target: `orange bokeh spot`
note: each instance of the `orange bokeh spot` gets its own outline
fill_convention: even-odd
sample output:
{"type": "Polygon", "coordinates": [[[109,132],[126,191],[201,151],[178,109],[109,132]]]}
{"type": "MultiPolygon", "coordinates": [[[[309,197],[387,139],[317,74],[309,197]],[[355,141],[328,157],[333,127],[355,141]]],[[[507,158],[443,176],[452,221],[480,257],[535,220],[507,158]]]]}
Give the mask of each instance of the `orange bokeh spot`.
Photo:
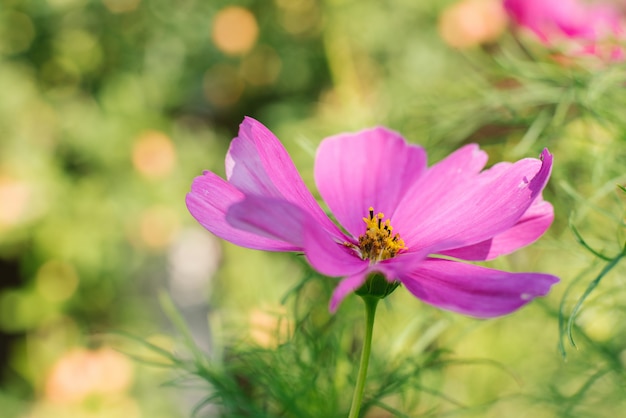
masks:
{"type": "Polygon", "coordinates": [[[244,54],[250,50],[256,42],[259,34],[259,28],[255,16],[247,9],[235,6],[229,6],[219,11],[214,17],[211,36],[214,43],[218,49],[227,54],[232,55],[237,55],[244,54]]]}
{"type": "Polygon", "coordinates": [[[255,342],[261,346],[267,348],[275,347],[286,342],[293,330],[293,325],[286,316],[286,310],[282,306],[271,310],[253,309],[250,313],[249,319],[250,329],[250,335],[255,342]]]}
{"type": "Polygon", "coordinates": [[[49,260],[39,268],[36,278],[36,287],[42,297],[51,302],[61,302],[70,298],[76,290],[79,284],[80,279],[74,267],[70,264],[66,262],[58,260],[49,260]]]}
{"type": "Polygon", "coordinates": [[[32,188],[25,182],[8,177],[0,177],[0,226],[4,225],[13,226],[20,223],[26,216],[32,196],[32,188]]]}
{"type": "Polygon", "coordinates": [[[142,212],[139,222],[139,237],[143,245],[149,248],[156,249],[161,249],[169,245],[179,228],[178,218],[175,212],[170,208],[163,206],[153,206],[142,212]]]}
{"type": "Polygon", "coordinates": [[[500,0],[463,0],[446,8],[442,14],[439,21],[439,33],[443,40],[449,45],[456,48],[466,48],[489,42],[495,41],[505,29],[508,22],[507,17],[500,0]]]}
{"type": "Polygon", "coordinates": [[[94,394],[107,395],[113,395],[123,393],[129,388],[133,379],[133,371],[131,362],[123,355],[110,348],[105,347],[97,350],[90,350],[82,348],[76,348],[67,352],[54,364],[45,384],[45,395],[47,399],[56,403],[71,403],[80,402],[89,396],[94,394]]]}
{"type": "Polygon", "coordinates": [[[165,177],[172,172],[176,163],[176,153],[174,145],[168,136],[158,131],[148,131],[140,135],[135,142],[132,153],[132,160],[134,168],[143,176],[150,179],[157,179],[165,177]]]}

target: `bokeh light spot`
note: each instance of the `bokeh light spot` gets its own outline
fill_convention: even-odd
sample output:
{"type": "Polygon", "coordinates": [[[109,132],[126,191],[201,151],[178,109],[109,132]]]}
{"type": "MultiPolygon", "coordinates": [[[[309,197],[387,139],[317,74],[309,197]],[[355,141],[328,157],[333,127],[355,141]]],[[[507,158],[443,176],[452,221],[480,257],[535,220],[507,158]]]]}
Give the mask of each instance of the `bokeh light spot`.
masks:
{"type": "Polygon", "coordinates": [[[23,221],[26,217],[32,194],[32,189],[28,183],[8,177],[0,176],[0,230],[5,226],[14,226],[23,221]]]}
{"type": "Polygon", "coordinates": [[[262,347],[269,348],[275,347],[286,342],[293,331],[293,324],[289,321],[286,310],[283,306],[272,309],[260,309],[256,308],[251,311],[249,317],[250,331],[250,335],[253,340],[262,347]]]}
{"type": "Polygon", "coordinates": [[[273,48],[266,46],[261,46],[244,58],[241,64],[242,75],[246,81],[253,85],[260,86],[273,84],[276,80],[280,72],[282,64],[281,59],[273,48]]]}
{"type": "Polygon", "coordinates": [[[154,249],[162,249],[170,244],[179,228],[179,222],[176,213],[170,208],[163,206],[154,206],[147,209],[141,214],[139,224],[139,234],[141,241],[146,247],[154,249]]]}
{"type": "Polygon", "coordinates": [[[174,145],[170,138],[162,132],[156,131],[147,131],[138,136],[134,144],[132,152],[132,160],[134,169],[143,176],[149,179],[160,179],[169,175],[175,167],[176,163],[176,150],[174,145]]]}
{"type": "Polygon", "coordinates": [[[259,33],[259,28],[255,16],[247,9],[235,6],[230,6],[219,11],[214,17],[213,22],[211,37],[216,47],[226,54],[233,55],[238,55],[246,53],[253,47],[257,40],[259,33]]]}
{"type": "Polygon", "coordinates": [[[59,33],[54,41],[54,45],[57,52],[60,57],[70,60],[84,73],[88,73],[94,71],[101,65],[103,58],[103,53],[99,42],[95,35],[85,30],[72,29],[68,29],[59,33]]]}
{"type": "Polygon", "coordinates": [[[440,18],[439,25],[439,33],[443,40],[449,45],[455,48],[466,48],[493,41],[497,39],[505,29],[508,21],[506,14],[500,1],[498,0],[463,0],[452,5],[445,9],[440,18]]]}
{"type": "Polygon", "coordinates": [[[9,54],[16,54],[28,50],[35,36],[35,28],[32,21],[28,15],[18,12],[10,11],[0,15],[0,53],[9,54]]]}
{"type": "Polygon", "coordinates": [[[111,395],[126,392],[133,380],[133,370],[131,362],[123,355],[108,347],[104,347],[97,350],[89,350],[82,348],[75,348],[65,353],[53,366],[45,384],[45,392],[46,398],[54,402],[63,403],[70,403],[84,401],[89,395],[96,394],[111,395]]]}
{"type": "Polygon", "coordinates": [[[179,305],[184,306],[206,303],[210,291],[209,284],[219,266],[222,256],[221,244],[216,237],[202,230],[194,228],[182,231],[177,236],[168,251],[169,277],[169,287],[173,298],[179,305]]]}
{"type": "Polygon", "coordinates": [[[314,0],[275,0],[281,11],[279,17],[280,25],[289,33],[295,35],[301,35],[319,29],[321,20],[321,13],[317,5],[314,0]]]}
{"type": "Polygon", "coordinates": [[[51,260],[41,266],[37,273],[36,282],[37,289],[41,296],[51,302],[61,302],[66,300],[71,297],[78,287],[79,278],[74,268],[71,264],[57,260],[51,260]]]}

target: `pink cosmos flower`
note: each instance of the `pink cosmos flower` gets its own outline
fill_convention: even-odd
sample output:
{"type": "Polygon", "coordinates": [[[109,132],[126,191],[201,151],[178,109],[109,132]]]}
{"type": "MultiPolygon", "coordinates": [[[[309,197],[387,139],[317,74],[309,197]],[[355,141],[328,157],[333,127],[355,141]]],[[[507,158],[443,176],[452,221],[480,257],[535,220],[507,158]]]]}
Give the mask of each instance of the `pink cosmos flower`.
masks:
{"type": "Polygon", "coordinates": [[[558,280],[555,276],[538,273],[510,273],[469,264],[458,260],[488,260],[514,251],[535,241],[546,231],[553,219],[553,207],[540,196],[550,176],[553,157],[546,149],[540,159],[524,159],[514,163],[500,163],[483,171],[488,156],[474,144],[465,146],[428,168],[424,149],[406,142],[399,134],[381,127],[329,137],[320,144],[316,155],[314,177],[319,191],[341,228],[328,217],[306,187],[284,147],[266,127],[254,119],[245,118],[226,156],[226,181],[208,170],[194,180],[186,201],[190,213],[211,233],[240,246],[261,250],[303,252],[312,266],[324,275],[342,278],[331,297],[330,309],[333,313],[345,297],[362,286],[377,273],[391,284],[400,284],[422,301],[435,306],[475,317],[493,317],[510,313],[537,297],[545,295],[558,280]]]}
{"type": "Polygon", "coordinates": [[[607,2],[586,2],[579,0],[504,0],[503,4],[510,17],[520,26],[528,29],[534,33],[546,44],[556,46],[569,46],[572,54],[593,55],[614,60],[622,60],[624,56],[624,51],[617,41],[624,38],[623,15],[616,4],[607,2]]]}

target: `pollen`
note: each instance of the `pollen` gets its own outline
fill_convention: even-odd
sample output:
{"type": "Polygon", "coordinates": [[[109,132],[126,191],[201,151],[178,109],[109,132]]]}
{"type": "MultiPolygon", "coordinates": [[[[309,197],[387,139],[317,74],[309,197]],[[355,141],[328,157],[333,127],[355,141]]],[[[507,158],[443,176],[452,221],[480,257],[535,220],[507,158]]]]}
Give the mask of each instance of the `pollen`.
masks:
{"type": "Polygon", "coordinates": [[[385,220],[384,213],[379,213],[375,214],[373,207],[369,207],[369,216],[363,219],[366,225],[366,229],[365,233],[359,236],[358,245],[362,258],[374,261],[379,261],[395,257],[399,251],[406,249],[405,244],[398,233],[394,233],[389,219],[385,220]]]}

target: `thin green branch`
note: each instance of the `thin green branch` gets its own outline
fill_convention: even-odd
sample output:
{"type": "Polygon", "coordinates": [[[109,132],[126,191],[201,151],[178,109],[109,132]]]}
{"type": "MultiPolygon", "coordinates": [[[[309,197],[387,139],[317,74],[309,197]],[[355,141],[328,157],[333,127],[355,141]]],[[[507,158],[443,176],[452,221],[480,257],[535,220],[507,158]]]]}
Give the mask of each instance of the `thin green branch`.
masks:
{"type": "Polygon", "coordinates": [[[626,244],[620,253],[608,263],[593,281],[589,285],[574,307],[568,321],[567,328],[567,332],[570,343],[573,347],[576,347],[573,337],[572,331],[574,322],[579,311],[582,305],[594,289],[598,286],[601,281],[619,262],[622,258],[626,256],[626,244]]]}
{"type": "Polygon", "coordinates": [[[610,261],[613,259],[597,251],[587,244],[582,236],[574,225],[571,218],[570,218],[569,222],[569,226],[575,236],[578,243],[580,244],[590,252],[597,257],[601,258],[605,261],[610,261]]]}

